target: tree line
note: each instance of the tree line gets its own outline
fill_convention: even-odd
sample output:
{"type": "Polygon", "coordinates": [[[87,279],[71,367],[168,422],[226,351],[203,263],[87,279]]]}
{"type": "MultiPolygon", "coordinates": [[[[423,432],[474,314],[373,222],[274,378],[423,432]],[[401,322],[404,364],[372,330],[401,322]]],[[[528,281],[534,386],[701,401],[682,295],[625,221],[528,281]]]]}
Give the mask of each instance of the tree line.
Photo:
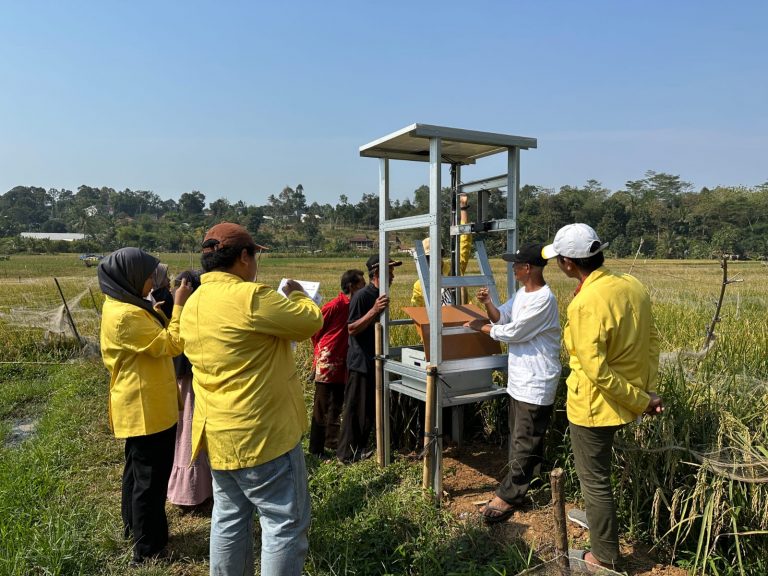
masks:
{"type": "MultiPolygon", "coordinates": [[[[342,194],[336,204],[308,202],[302,184],[268,196],[263,204],[232,203],[224,197],[209,202],[201,191],[184,192],[177,200],[163,198],[151,191],[82,186],[75,191],[19,185],[0,196],[0,252],[108,251],[127,244],[158,251],[196,251],[206,228],[223,220],[238,222],[248,228],[258,242],[279,250],[341,253],[349,250],[349,236],[362,232],[375,239],[380,204],[376,194],[364,194],[356,204],[342,194]],[[84,234],[86,239],[70,243],[20,238],[20,232],[74,232],[84,234]]],[[[621,190],[611,191],[592,179],[582,186],[563,186],[557,191],[534,185],[521,186],[518,198],[518,235],[524,241],[549,241],[560,226],[576,221],[590,223],[610,245],[610,253],[618,258],[632,255],[639,249],[644,257],[673,258],[708,258],[725,253],[745,258],[768,258],[768,182],[753,187],[725,186],[697,190],[678,176],[648,171],[643,179],[627,182],[621,190]]],[[[392,218],[421,214],[428,210],[429,188],[423,185],[415,190],[412,198],[392,201],[390,212],[392,218]]],[[[505,193],[492,189],[490,196],[490,218],[506,217],[505,193]]],[[[490,239],[489,248],[496,252],[503,250],[501,234],[490,239]]],[[[444,188],[442,195],[446,202],[452,192],[444,188]]]]}

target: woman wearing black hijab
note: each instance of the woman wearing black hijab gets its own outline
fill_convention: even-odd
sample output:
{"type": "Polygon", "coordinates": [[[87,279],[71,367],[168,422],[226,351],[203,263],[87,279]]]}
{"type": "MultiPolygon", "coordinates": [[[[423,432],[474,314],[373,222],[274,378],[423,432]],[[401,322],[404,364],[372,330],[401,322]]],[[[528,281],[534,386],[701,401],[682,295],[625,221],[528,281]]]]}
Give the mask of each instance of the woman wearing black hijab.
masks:
{"type": "Polygon", "coordinates": [[[149,557],[162,555],[168,540],[168,527],[165,512],[166,491],[172,466],[179,405],[172,357],[183,352],[179,336],[179,321],[181,310],[191,291],[186,282],[182,282],[174,296],[174,306],[170,321],[145,298],[152,288],[152,275],[160,260],[136,248],[122,248],[103,259],[98,268],[99,285],[106,297],[102,313],[100,341],[103,361],[110,373],[109,421],[116,438],[125,438],[125,465],[122,483],[122,518],[125,537],[134,536],[133,564],[137,564],[149,557]]]}

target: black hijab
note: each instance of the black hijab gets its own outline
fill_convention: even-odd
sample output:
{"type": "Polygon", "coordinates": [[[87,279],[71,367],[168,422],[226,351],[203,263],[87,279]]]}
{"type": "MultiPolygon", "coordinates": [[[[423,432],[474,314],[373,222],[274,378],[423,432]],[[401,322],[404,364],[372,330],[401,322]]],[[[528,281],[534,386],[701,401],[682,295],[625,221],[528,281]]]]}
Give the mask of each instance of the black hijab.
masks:
{"type": "Polygon", "coordinates": [[[103,293],[119,301],[137,306],[148,311],[164,326],[165,322],[162,315],[153,309],[152,303],[142,297],[142,290],[145,283],[159,263],[158,259],[137,248],[128,247],[117,250],[102,260],[98,267],[98,276],[100,288],[103,293]]]}

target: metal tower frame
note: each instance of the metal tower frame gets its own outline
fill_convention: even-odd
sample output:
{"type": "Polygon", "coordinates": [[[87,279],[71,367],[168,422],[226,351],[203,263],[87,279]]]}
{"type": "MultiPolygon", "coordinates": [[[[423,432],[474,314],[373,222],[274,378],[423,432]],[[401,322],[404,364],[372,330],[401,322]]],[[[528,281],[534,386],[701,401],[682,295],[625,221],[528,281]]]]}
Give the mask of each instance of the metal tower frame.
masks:
{"type": "MultiPolygon", "coordinates": [[[[440,201],[442,164],[451,164],[452,179],[456,185],[451,203],[454,209],[457,193],[478,193],[478,219],[473,225],[462,225],[452,222],[451,235],[456,238],[461,234],[491,231],[506,232],[507,251],[515,251],[517,244],[517,199],[519,188],[520,150],[538,147],[534,138],[421,124],[414,124],[360,147],[360,156],[379,158],[379,224],[380,270],[385,270],[389,257],[388,233],[403,230],[428,228],[430,243],[438,252],[442,242],[441,217],[445,208],[440,201]],[[429,162],[429,212],[421,215],[390,219],[389,160],[429,162]],[[461,166],[475,164],[476,160],[499,153],[507,153],[507,174],[460,185],[461,166]],[[483,205],[487,200],[482,191],[503,186],[507,188],[507,219],[481,222],[484,217],[483,205]]],[[[437,381],[443,369],[449,369],[443,359],[442,336],[467,330],[462,328],[444,329],[440,305],[442,289],[484,285],[491,272],[482,242],[476,242],[481,271],[479,276],[442,276],[442,258],[434,257],[427,266],[422,247],[417,243],[416,248],[418,267],[429,270],[428,278],[423,278],[423,289],[432,336],[429,342],[429,365],[424,373],[431,376],[434,389],[431,396],[428,382],[425,400],[428,412],[431,406],[435,419],[434,428],[427,431],[428,447],[424,478],[425,487],[431,487],[438,502],[442,494],[442,427],[443,385],[437,381]]],[[[379,349],[377,360],[377,420],[386,430],[385,439],[377,437],[378,458],[381,465],[387,465],[390,460],[389,432],[389,374],[401,375],[408,370],[391,355],[399,350],[389,344],[390,326],[412,322],[408,320],[391,320],[388,309],[380,318],[379,349]]],[[[386,273],[379,278],[381,293],[389,293],[389,279],[386,273]]],[[[507,286],[515,286],[513,267],[507,266],[507,286]]],[[[494,284],[492,295],[495,303],[499,304],[494,284]]],[[[497,366],[479,359],[479,365],[497,366]]],[[[452,273],[458,268],[454,261],[452,273]]]]}

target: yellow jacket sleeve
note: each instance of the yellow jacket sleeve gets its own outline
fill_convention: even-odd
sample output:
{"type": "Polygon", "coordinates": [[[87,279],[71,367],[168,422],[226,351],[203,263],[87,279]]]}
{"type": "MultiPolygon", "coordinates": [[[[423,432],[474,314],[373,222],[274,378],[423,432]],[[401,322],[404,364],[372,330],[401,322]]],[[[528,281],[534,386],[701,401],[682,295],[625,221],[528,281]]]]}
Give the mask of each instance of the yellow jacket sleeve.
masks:
{"type": "Polygon", "coordinates": [[[578,360],[582,372],[601,393],[636,414],[640,414],[647,408],[650,397],[645,391],[631,383],[612,370],[606,359],[607,355],[607,333],[611,330],[610,326],[603,325],[598,317],[584,306],[576,306],[574,310],[569,310],[568,320],[573,337],[572,342],[573,350],[578,360]]]}
{"type": "Polygon", "coordinates": [[[323,326],[322,312],[312,299],[300,291],[293,291],[287,299],[275,291],[264,285],[260,285],[253,293],[252,306],[252,321],[255,328],[262,333],[292,341],[301,341],[309,338],[323,326]]]}
{"type": "MultiPolygon", "coordinates": [[[[459,249],[460,265],[459,275],[464,275],[467,267],[471,252],[471,235],[467,234],[460,235],[459,249]]],[[[421,282],[417,279],[413,285],[411,298],[410,302],[412,306],[424,306],[425,304],[421,282]]],[[[450,274],[450,259],[445,258],[441,262],[441,272],[444,276],[450,274]]],[[[462,292],[464,295],[464,302],[468,301],[466,289],[462,287],[462,292]]]]}
{"type": "Polygon", "coordinates": [[[182,306],[174,306],[172,316],[167,328],[162,327],[146,310],[136,307],[129,313],[122,316],[117,327],[117,332],[121,345],[125,350],[136,353],[148,355],[157,358],[166,356],[173,357],[182,353],[183,349],[179,336],[179,322],[182,306]]]}
{"type": "Polygon", "coordinates": [[[425,306],[422,288],[420,280],[416,280],[413,285],[412,291],[411,302],[411,306],[425,306]]]}
{"type": "Polygon", "coordinates": [[[459,247],[460,265],[459,275],[463,276],[465,274],[471,252],[471,235],[467,234],[460,235],[459,247]]]}

